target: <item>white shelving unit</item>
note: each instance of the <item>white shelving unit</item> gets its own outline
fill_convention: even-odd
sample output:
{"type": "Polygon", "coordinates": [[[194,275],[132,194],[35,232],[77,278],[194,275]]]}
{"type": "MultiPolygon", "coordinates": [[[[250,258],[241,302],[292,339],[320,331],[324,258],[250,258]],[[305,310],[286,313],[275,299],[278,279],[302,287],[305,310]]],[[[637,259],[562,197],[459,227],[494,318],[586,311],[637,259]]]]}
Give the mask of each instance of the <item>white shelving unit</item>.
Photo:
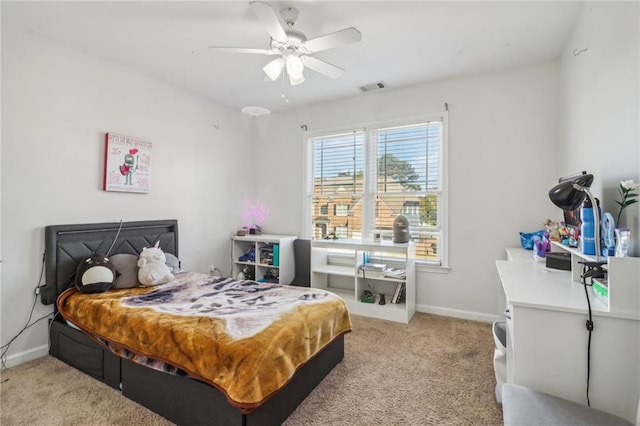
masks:
{"type": "MultiPolygon", "coordinates": [[[[636,315],[640,314],[640,285],[638,284],[640,280],[640,259],[633,257],[611,257],[600,259],[607,262],[602,266],[607,272],[607,277],[609,284],[609,298],[607,307],[607,311],[613,313],[636,315]]],[[[582,266],[579,262],[584,261],[596,261],[595,256],[582,254],[578,248],[571,248],[556,242],[552,242],[553,251],[565,251],[571,253],[571,281],[579,284],[581,280],[582,266]]]]}
{"type": "Polygon", "coordinates": [[[398,244],[386,242],[364,242],[357,240],[313,240],[311,244],[311,287],[325,289],[335,293],[343,298],[352,314],[372,317],[404,323],[408,323],[415,312],[415,247],[413,243],[398,244]],[[383,263],[390,267],[405,269],[406,273],[403,278],[390,278],[363,274],[361,269],[365,252],[370,262],[383,263]],[[405,301],[401,303],[390,303],[398,282],[405,282],[405,301]],[[365,290],[370,290],[375,296],[375,303],[367,303],[359,301],[365,290]],[[383,306],[379,304],[380,294],[384,294],[386,302],[383,306]]]}
{"type": "Polygon", "coordinates": [[[289,284],[293,281],[295,273],[295,262],[293,245],[297,236],[265,234],[259,235],[234,236],[232,249],[233,267],[233,277],[247,268],[255,272],[253,279],[257,281],[263,281],[270,271],[275,273],[278,277],[279,284],[289,284]],[[245,260],[240,260],[240,258],[250,252],[253,247],[254,253],[253,258],[245,260]],[[275,254],[270,262],[265,255],[268,250],[275,254]]]}

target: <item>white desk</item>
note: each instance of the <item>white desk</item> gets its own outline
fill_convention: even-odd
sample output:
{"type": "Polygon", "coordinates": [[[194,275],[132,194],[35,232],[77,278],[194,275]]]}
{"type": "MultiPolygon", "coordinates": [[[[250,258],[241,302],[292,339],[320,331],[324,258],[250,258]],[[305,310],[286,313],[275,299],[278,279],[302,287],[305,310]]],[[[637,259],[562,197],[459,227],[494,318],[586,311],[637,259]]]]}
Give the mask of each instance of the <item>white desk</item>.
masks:
{"type": "MultiPolygon", "coordinates": [[[[588,318],[587,303],[583,285],[572,282],[572,272],[549,269],[542,263],[533,261],[531,251],[511,247],[507,252],[508,261],[495,261],[502,284],[501,306],[508,310],[507,327],[507,382],[523,385],[586,405],[587,346],[588,332],[585,325],[588,318]]],[[[635,422],[636,407],[640,396],[640,310],[624,309],[616,311],[594,297],[591,287],[587,287],[591,302],[594,326],[591,344],[591,374],[589,395],[591,406],[620,416],[635,422]]],[[[639,275],[633,271],[640,270],[638,259],[627,259],[622,261],[626,279],[635,280],[634,284],[640,287],[639,275]]],[[[617,283],[621,284],[622,276],[617,274],[617,283]]],[[[615,276],[610,269],[609,281],[615,276]]]]}

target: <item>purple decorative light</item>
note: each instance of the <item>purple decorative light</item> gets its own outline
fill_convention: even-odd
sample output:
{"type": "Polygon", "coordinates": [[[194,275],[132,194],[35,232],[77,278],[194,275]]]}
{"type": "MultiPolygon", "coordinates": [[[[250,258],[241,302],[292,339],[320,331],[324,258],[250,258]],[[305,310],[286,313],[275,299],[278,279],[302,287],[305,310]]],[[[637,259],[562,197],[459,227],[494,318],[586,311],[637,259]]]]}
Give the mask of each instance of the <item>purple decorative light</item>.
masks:
{"type": "Polygon", "coordinates": [[[262,203],[253,203],[247,199],[244,204],[241,214],[243,223],[243,226],[250,228],[256,226],[254,225],[262,226],[264,223],[269,211],[268,207],[262,203]]]}

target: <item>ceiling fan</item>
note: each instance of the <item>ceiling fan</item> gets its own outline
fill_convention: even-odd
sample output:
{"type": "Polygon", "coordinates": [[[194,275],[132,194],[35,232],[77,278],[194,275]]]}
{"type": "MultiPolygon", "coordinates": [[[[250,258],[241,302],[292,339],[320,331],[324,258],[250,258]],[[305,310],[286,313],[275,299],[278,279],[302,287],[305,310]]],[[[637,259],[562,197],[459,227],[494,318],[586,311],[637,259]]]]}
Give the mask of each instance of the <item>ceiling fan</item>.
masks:
{"type": "Polygon", "coordinates": [[[276,81],[280,75],[288,75],[290,85],[297,85],[304,82],[304,71],[305,67],[334,79],[340,77],[345,70],[315,57],[311,55],[317,52],[360,41],[362,35],[356,28],[352,27],[309,40],[303,33],[294,29],[295,24],[299,16],[299,11],[293,7],[286,7],[281,10],[281,15],[286,27],[282,26],[275,12],[270,5],[257,1],[252,1],[250,6],[271,37],[270,49],[226,47],[210,46],[210,50],[278,56],[262,68],[269,80],[276,81]]]}

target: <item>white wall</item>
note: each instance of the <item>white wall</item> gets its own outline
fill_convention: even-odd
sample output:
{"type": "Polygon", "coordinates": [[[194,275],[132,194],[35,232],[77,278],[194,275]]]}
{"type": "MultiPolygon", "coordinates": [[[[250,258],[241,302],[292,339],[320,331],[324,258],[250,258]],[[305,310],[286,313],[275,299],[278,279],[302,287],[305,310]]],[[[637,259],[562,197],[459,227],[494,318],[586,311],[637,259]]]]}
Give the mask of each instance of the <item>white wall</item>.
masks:
{"type": "Polygon", "coordinates": [[[499,283],[494,260],[505,258],[504,247],[519,245],[518,231],[540,230],[546,218],[561,219],[560,211],[548,201],[547,191],[558,177],[553,154],[558,144],[559,81],[557,63],[547,63],[499,73],[446,81],[398,90],[380,91],[271,116],[263,126],[262,137],[256,147],[259,160],[257,167],[262,178],[259,196],[270,204],[271,212],[265,225],[269,230],[302,234],[303,182],[303,136],[301,125],[306,124],[312,131],[374,121],[393,119],[443,111],[445,101],[449,106],[449,207],[450,241],[449,248],[450,270],[447,274],[418,272],[417,301],[419,310],[471,318],[490,320],[497,316],[499,283]]]}
{"type": "MultiPolygon", "coordinates": [[[[615,200],[620,200],[617,191],[620,180],[632,179],[637,183],[640,178],[640,2],[591,2],[584,5],[567,42],[561,57],[562,119],[559,169],[562,175],[585,169],[594,175],[593,194],[600,199],[604,211],[610,211],[616,218],[618,210],[615,200]],[[573,53],[585,49],[579,56],[573,53]]],[[[632,229],[634,255],[640,255],[640,203],[625,209],[621,223],[632,229]]]]}
{"type": "MultiPolygon", "coordinates": [[[[250,174],[241,171],[228,159],[247,158],[250,127],[240,113],[215,105],[200,97],[87,55],[35,37],[2,28],[2,254],[2,344],[6,343],[26,323],[39,275],[44,243],[44,226],[54,224],[126,221],[175,218],[179,220],[180,256],[186,269],[207,272],[209,264],[214,263],[225,271],[229,271],[229,235],[239,225],[238,216],[244,195],[251,190],[250,174]],[[116,132],[141,138],[153,143],[152,172],[152,190],[150,194],[119,193],[102,191],[104,132],[116,132]]],[[[47,341],[46,322],[42,321],[28,330],[13,344],[9,353],[9,366],[46,353],[47,341]]],[[[44,306],[37,300],[34,319],[52,311],[52,306],[44,306]]]]}
{"type": "MultiPolygon", "coordinates": [[[[564,172],[587,170],[594,174],[593,194],[601,200],[604,211],[610,211],[616,218],[618,210],[615,200],[620,200],[616,190],[620,181],[630,179],[640,182],[640,2],[589,2],[584,5],[561,55],[562,121],[561,133],[562,138],[560,170],[564,172]],[[575,50],[587,49],[578,55],[573,55],[575,50]]],[[[640,202],[626,209],[621,220],[622,225],[630,228],[632,232],[631,255],[640,256],[640,202]]],[[[640,373],[637,369],[628,372],[640,384],[640,373]]],[[[627,412],[633,412],[634,399],[639,396],[635,393],[627,407],[627,412]]]]}

